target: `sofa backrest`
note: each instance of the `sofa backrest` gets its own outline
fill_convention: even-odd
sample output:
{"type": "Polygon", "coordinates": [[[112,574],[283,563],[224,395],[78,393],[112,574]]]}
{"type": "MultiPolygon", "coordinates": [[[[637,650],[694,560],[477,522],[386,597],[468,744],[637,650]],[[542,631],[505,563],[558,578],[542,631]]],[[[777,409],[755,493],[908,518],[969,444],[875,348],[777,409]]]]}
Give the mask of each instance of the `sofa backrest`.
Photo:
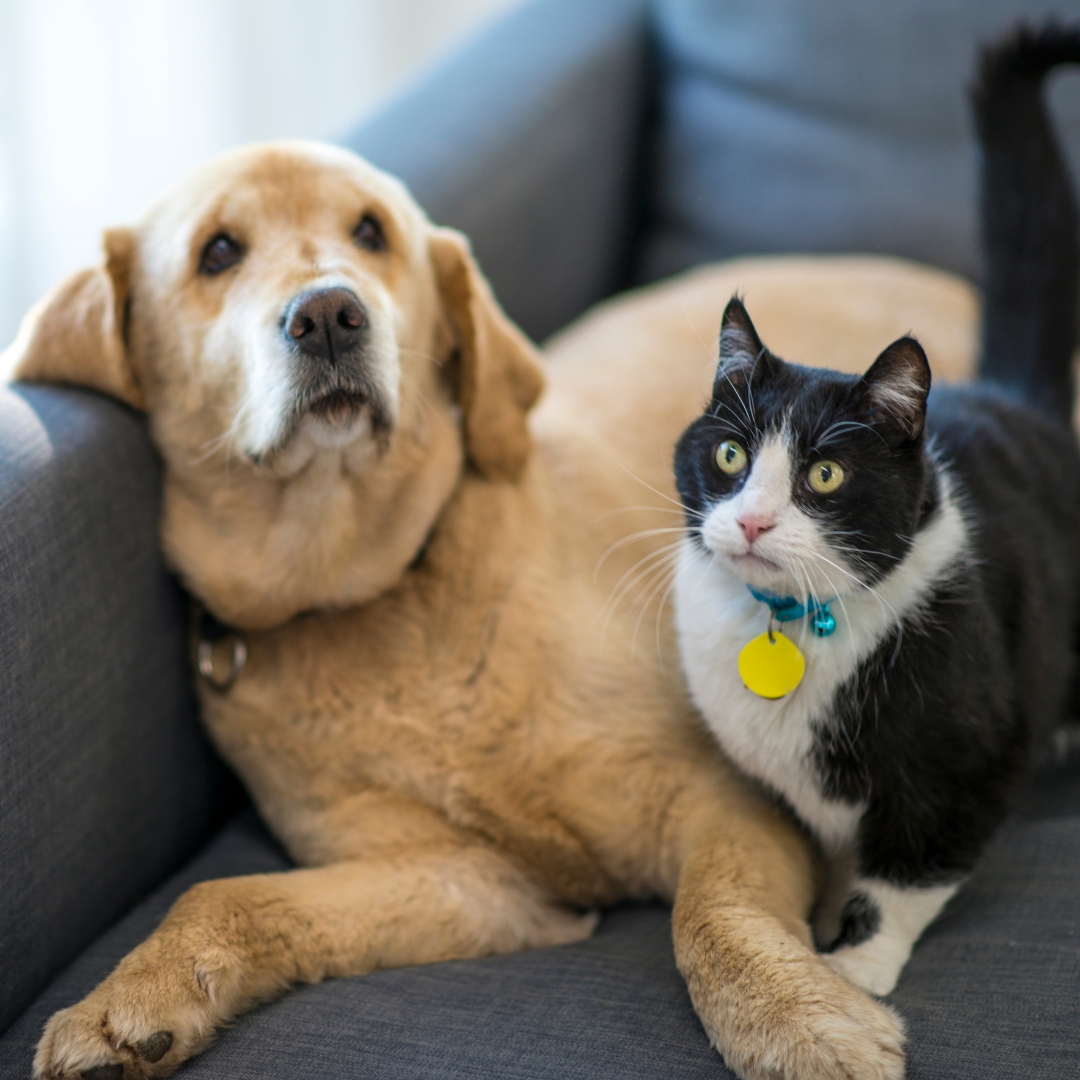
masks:
{"type": "MultiPolygon", "coordinates": [[[[660,113],[653,165],[651,223],[637,275],[651,281],[702,261],[763,252],[876,252],[908,256],[978,279],[977,204],[977,156],[967,99],[978,43],[995,40],[1020,18],[1041,19],[1052,13],[1080,22],[1078,0],[935,0],[654,0],[652,14],[661,67],[660,113]]],[[[1080,166],[1080,75],[1067,73],[1053,75],[1050,96],[1057,123],[1073,161],[1080,166]]]]}

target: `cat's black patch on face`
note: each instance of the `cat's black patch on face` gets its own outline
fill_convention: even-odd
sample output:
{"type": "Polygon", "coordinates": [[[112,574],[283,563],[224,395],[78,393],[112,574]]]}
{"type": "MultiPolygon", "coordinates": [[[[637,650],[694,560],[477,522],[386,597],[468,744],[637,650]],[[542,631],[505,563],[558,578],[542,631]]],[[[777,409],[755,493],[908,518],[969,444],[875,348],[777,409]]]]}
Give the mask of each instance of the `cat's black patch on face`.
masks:
{"type": "Polygon", "coordinates": [[[675,478],[693,534],[700,542],[699,526],[714,505],[738,492],[751,474],[755,455],[767,438],[783,431],[795,464],[791,497],[802,511],[818,522],[831,547],[871,585],[902,560],[919,525],[933,513],[937,499],[932,470],[928,468],[922,430],[930,374],[920,347],[910,339],[901,339],[882,354],[864,378],[785,363],[763,347],[741,303],[734,298],[725,311],[721,334],[721,356],[711,400],[704,414],[683,433],[675,452],[675,478]],[[837,462],[844,472],[843,484],[828,494],[817,493],[808,482],[809,469],[824,461],[837,462]],[[748,456],[748,466],[735,476],[725,473],[717,463],[717,449],[726,440],[738,442],[748,456]]]}
{"type": "Polygon", "coordinates": [[[881,927],[881,913],[879,907],[872,899],[862,892],[855,892],[846,902],[841,914],[841,924],[839,937],[822,952],[831,952],[843,946],[848,947],[858,945],[874,936],[881,927]]]}

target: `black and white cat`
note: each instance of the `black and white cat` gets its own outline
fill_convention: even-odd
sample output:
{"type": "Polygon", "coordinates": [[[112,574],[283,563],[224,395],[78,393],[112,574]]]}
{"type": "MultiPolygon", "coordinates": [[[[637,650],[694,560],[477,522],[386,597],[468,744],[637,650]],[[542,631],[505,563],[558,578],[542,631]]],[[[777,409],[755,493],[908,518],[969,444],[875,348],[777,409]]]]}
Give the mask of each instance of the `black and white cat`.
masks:
{"type": "Polygon", "coordinates": [[[1041,103],[1042,76],[1056,63],[1080,60],[1080,31],[1022,29],[984,56],[974,103],[984,152],[983,213],[988,276],[980,383],[930,391],[930,368],[920,344],[909,336],[890,344],[861,378],[784,363],[763,346],[741,301],[733,299],[723,315],[719,365],[711,403],[678,442],[674,468],[689,527],[676,574],[675,603],[681,654],[694,699],[729,757],[781,797],[819,840],[833,867],[833,903],[821,905],[814,929],[832,967],[877,995],[891,992],[916,940],[960,885],[1000,821],[1040,739],[1073,716],[1079,703],[1077,651],[1080,640],[1080,453],[1068,424],[1072,400],[1071,361],[1077,334],[1077,216],[1071,186],[1041,103]],[[757,677],[744,649],[758,638],[758,660],[768,668],[779,634],[784,634],[786,696],[757,677]]]}

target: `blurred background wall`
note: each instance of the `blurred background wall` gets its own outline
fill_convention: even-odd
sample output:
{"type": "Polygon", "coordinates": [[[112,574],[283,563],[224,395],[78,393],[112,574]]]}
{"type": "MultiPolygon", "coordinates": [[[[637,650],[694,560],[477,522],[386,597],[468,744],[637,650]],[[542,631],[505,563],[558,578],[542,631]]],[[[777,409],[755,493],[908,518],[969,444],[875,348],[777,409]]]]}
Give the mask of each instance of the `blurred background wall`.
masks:
{"type": "Polygon", "coordinates": [[[0,0],[0,350],[11,340],[24,310],[65,274],[97,260],[101,228],[130,220],[159,190],[199,161],[240,142],[286,137],[328,139],[372,109],[432,56],[518,0],[0,0]]]}

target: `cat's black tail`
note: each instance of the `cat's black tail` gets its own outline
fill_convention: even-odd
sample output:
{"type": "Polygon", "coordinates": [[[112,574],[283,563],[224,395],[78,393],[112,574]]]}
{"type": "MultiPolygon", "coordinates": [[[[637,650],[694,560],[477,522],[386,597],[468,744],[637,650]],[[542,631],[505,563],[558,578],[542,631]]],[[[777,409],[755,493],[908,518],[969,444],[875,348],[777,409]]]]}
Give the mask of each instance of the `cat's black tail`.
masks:
{"type": "Polygon", "coordinates": [[[1069,172],[1050,123],[1043,97],[1043,79],[1050,69],[1062,63],[1080,63],[1080,28],[1051,23],[1038,28],[1022,24],[1006,38],[984,50],[972,95],[977,129],[983,154],[981,212],[985,267],[981,376],[1004,386],[1032,404],[1067,421],[1071,416],[1073,396],[1072,359],[1077,340],[1080,281],[1080,240],[1076,200],[1069,172]]]}

